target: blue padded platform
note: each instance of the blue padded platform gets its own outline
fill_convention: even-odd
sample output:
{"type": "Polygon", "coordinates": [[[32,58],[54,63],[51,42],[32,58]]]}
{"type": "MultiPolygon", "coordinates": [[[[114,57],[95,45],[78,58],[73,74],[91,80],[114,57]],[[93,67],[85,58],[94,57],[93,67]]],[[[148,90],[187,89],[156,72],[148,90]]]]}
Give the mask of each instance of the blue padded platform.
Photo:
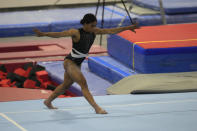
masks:
{"type": "Polygon", "coordinates": [[[110,35],[108,38],[108,51],[109,55],[110,55],[117,60],[123,63],[132,69],[134,68],[134,69],[140,73],[156,73],[177,72],[183,72],[196,71],[197,69],[197,47],[189,47],[169,48],[164,48],[148,49],[144,49],[137,45],[136,44],[133,50],[133,43],[132,43],[127,40],[126,40],[118,35],[110,35]]]}
{"type": "MultiPolygon", "coordinates": [[[[88,66],[87,60],[86,62],[85,60],[82,64],[81,70],[85,77],[87,81],[89,89],[93,96],[94,95],[105,95],[107,94],[106,89],[112,85],[111,83],[106,80],[99,77],[93,73],[89,71],[88,66]]],[[[54,62],[38,62],[38,64],[44,66],[49,74],[52,80],[59,84],[61,84],[62,83],[64,78],[64,74],[63,61],[58,61],[54,62]]],[[[78,84],[74,83],[71,88],[69,88],[70,91],[79,96],[82,96],[81,88],[78,84]]]]}
{"type": "Polygon", "coordinates": [[[137,70],[143,73],[157,73],[176,72],[183,72],[196,71],[197,69],[197,51],[192,53],[192,49],[197,50],[197,48],[191,47],[177,48],[163,49],[165,48],[157,49],[149,49],[145,51],[148,52],[154,52],[152,53],[142,54],[142,53],[137,51],[142,50],[141,47],[140,47],[136,45],[134,50],[135,68],[137,70]],[[187,51],[191,48],[191,52],[187,51]]]}
{"type": "Polygon", "coordinates": [[[113,83],[115,83],[122,79],[123,78],[128,76],[138,74],[123,64],[121,63],[109,56],[97,56],[95,57],[89,57],[88,61],[88,65],[90,70],[91,71],[96,74],[103,78],[108,80],[113,83]]]}
{"type": "Polygon", "coordinates": [[[109,35],[108,39],[107,37],[107,41],[108,45],[107,43],[108,54],[117,60],[123,63],[129,67],[131,68],[132,66],[133,58],[133,54],[132,56],[131,52],[133,49],[132,43],[127,40],[117,35],[109,35]]]}
{"type": "MultiPolygon", "coordinates": [[[[164,9],[167,14],[179,14],[192,13],[196,13],[197,11],[197,1],[195,0],[161,0],[163,1],[163,5],[164,9]]],[[[156,10],[160,10],[160,8],[158,0],[132,0],[133,2],[134,3],[138,5],[146,8],[150,8],[156,10]]]]}

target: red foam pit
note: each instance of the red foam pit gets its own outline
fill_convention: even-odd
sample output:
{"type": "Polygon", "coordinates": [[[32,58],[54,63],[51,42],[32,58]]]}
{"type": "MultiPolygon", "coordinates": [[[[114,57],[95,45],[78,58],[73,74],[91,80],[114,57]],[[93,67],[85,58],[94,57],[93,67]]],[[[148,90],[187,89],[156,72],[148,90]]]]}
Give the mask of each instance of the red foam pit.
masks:
{"type": "Polygon", "coordinates": [[[21,76],[25,77],[26,71],[25,70],[21,68],[16,68],[18,69],[15,69],[14,73],[21,76]]]}
{"type": "Polygon", "coordinates": [[[32,89],[35,88],[36,82],[32,80],[28,79],[26,81],[25,79],[24,85],[23,83],[24,88],[28,88],[32,89]]]}
{"type": "Polygon", "coordinates": [[[44,69],[43,71],[40,71],[36,72],[36,75],[39,80],[41,79],[43,82],[49,81],[48,72],[47,73],[44,69]]]}

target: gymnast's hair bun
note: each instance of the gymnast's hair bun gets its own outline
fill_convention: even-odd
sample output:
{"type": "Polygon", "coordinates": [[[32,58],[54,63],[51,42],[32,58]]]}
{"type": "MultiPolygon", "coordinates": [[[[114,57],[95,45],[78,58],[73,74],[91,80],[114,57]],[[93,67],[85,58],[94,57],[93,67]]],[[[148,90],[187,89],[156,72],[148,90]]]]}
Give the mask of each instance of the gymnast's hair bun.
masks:
{"type": "Polygon", "coordinates": [[[80,22],[83,26],[83,24],[88,24],[96,21],[97,23],[97,20],[95,16],[96,15],[90,14],[92,13],[87,13],[89,14],[84,15],[83,20],[82,18],[80,22]]]}

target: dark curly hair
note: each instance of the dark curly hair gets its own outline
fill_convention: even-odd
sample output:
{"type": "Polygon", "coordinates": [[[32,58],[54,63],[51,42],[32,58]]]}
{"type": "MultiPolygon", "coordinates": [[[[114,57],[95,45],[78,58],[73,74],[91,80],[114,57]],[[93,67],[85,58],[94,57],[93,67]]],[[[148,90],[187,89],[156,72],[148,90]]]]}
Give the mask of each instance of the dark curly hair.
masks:
{"type": "Polygon", "coordinates": [[[84,15],[83,19],[79,22],[83,25],[84,24],[88,24],[96,21],[97,23],[97,19],[94,14],[89,13],[85,15],[84,15]]]}

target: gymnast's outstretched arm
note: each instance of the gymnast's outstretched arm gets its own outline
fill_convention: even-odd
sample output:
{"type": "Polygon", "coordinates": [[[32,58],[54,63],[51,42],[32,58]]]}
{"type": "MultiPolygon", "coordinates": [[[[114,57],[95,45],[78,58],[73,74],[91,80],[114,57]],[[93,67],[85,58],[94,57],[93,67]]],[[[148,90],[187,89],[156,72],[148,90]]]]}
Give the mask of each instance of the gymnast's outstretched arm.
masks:
{"type": "Polygon", "coordinates": [[[73,37],[77,35],[78,31],[79,30],[73,29],[72,29],[60,32],[41,32],[40,30],[36,29],[32,30],[35,32],[37,36],[41,37],[42,36],[46,36],[55,38],[64,37],[72,36],[73,37]]]}
{"type": "Polygon", "coordinates": [[[120,27],[114,28],[104,29],[98,28],[94,28],[94,32],[97,34],[115,34],[121,32],[125,30],[130,30],[134,32],[134,34],[135,32],[136,34],[135,29],[139,29],[138,23],[135,24],[130,26],[120,27]]]}

